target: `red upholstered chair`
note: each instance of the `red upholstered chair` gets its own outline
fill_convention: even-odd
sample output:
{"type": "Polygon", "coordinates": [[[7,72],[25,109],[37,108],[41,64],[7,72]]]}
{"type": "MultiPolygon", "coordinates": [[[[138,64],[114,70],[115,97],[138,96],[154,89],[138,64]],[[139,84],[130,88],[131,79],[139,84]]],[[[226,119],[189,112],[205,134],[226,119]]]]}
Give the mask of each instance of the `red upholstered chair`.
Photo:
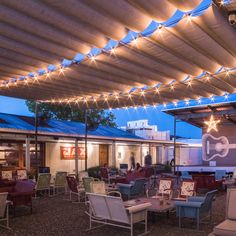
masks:
{"type": "Polygon", "coordinates": [[[17,180],[14,186],[14,187],[9,188],[8,193],[8,201],[9,199],[12,203],[11,207],[12,205],[14,212],[14,217],[15,215],[15,211],[16,207],[21,205],[28,206],[30,209],[31,214],[32,212],[32,197],[34,194],[35,183],[33,181],[29,181],[25,180],[26,181],[20,180],[18,182],[17,180]]]}
{"type": "Polygon", "coordinates": [[[68,176],[66,178],[67,180],[67,184],[69,189],[69,193],[70,197],[69,200],[72,201],[72,194],[77,196],[78,198],[78,202],[81,202],[81,199],[85,197],[84,196],[85,192],[83,188],[80,187],[79,183],[74,176],[68,176]]]}
{"type": "Polygon", "coordinates": [[[195,175],[193,174],[192,176],[194,181],[197,183],[197,192],[199,192],[201,190],[208,190],[206,191],[212,190],[216,190],[214,189],[221,190],[222,188],[222,181],[216,181],[214,175],[208,175],[200,174],[202,175],[197,174],[195,175]]]}

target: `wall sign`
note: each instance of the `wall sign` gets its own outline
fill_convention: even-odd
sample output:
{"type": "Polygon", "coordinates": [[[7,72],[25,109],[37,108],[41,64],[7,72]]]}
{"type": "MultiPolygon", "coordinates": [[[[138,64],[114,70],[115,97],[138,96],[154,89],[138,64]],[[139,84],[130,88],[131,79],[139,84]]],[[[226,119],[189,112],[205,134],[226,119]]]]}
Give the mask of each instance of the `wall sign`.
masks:
{"type": "MultiPolygon", "coordinates": [[[[75,147],[73,146],[70,147],[62,146],[61,145],[60,150],[61,160],[71,160],[75,159],[75,147]]],[[[78,147],[78,159],[80,160],[84,160],[85,158],[85,148],[83,147],[78,147]]]]}

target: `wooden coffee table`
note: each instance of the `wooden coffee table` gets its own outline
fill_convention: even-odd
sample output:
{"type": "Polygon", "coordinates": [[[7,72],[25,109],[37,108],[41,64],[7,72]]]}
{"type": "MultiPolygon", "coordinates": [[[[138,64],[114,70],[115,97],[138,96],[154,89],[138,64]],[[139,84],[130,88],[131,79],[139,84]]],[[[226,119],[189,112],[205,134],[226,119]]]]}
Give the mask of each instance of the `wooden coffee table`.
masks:
{"type": "Polygon", "coordinates": [[[155,198],[147,198],[143,197],[143,198],[134,199],[134,200],[125,201],[124,204],[127,207],[138,205],[144,203],[151,203],[151,205],[148,210],[150,212],[159,213],[163,212],[167,212],[167,213],[171,210],[175,208],[175,201],[170,200],[166,200],[162,203],[164,204],[160,204],[160,200],[155,198]]]}

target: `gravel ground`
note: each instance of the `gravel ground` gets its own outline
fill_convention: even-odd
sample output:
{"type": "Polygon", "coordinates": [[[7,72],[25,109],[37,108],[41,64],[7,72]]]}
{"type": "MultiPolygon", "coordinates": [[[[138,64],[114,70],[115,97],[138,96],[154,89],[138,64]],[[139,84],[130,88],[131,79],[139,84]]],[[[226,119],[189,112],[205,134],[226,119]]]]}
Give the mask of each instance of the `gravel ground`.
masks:
{"type": "MultiPolygon", "coordinates": [[[[88,232],[85,231],[88,226],[88,217],[85,213],[86,207],[83,203],[79,204],[72,203],[64,200],[65,196],[60,195],[55,197],[41,197],[43,198],[33,200],[33,212],[30,216],[28,208],[18,207],[16,211],[16,217],[10,216],[10,224],[11,230],[7,230],[0,228],[0,236],[46,236],[71,236],[75,235],[80,236],[86,235],[95,236],[109,235],[116,236],[128,236],[130,235],[128,230],[110,226],[104,226],[98,229],[88,232]]],[[[150,231],[149,235],[170,236],[183,236],[208,235],[212,230],[215,225],[224,220],[225,210],[225,194],[219,192],[213,204],[213,221],[211,225],[207,220],[201,224],[201,230],[198,234],[195,229],[196,225],[193,221],[186,219],[183,222],[183,229],[178,229],[178,218],[176,218],[175,213],[170,213],[169,218],[164,214],[155,215],[157,216],[154,224],[150,219],[148,227],[150,231]]],[[[135,225],[135,236],[143,232],[143,225],[135,225]]]]}

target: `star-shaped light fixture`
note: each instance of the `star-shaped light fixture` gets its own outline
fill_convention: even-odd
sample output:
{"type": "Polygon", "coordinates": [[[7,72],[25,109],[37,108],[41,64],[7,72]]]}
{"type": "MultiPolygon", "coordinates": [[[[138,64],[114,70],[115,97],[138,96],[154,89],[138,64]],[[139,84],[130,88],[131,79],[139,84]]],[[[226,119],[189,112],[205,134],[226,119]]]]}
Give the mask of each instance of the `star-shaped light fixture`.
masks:
{"type": "Polygon", "coordinates": [[[208,126],[207,131],[208,132],[210,132],[212,130],[218,131],[217,126],[218,123],[220,123],[220,120],[215,120],[213,115],[212,114],[209,121],[205,121],[204,123],[208,126]]]}

